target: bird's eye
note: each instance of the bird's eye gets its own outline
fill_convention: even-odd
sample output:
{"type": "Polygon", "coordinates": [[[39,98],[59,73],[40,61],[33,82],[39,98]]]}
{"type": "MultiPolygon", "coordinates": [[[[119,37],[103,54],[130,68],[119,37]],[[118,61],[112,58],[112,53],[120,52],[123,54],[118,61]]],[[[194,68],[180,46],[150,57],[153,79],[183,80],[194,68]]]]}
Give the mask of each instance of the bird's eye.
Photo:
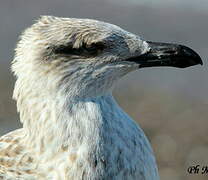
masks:
{"type": "Polygon", "coordinates": [[[67,54],[65,55],[70,54],[74,54],[74,50],[73,50],[72,46],[68,45],[64,46],[66,45],[60,45],[59,47],[55,47],[53,51],[54,51],[55,54],[67,54]]]}
{"type": "Polygon", "coordinates": [[[54,48],[54,53],[57,54],[70,55],[74,55],[87,56],[96,55],[102,52],[105,47],[105,45],[103,43],[99,42],[100,43],[85,44],[81,45],[83,46],[79,48],[73,48],[72,45],[61,45],[58,47],[54,48]]]}
{"type": "Polygon", "coordinates": [[[98,54],[102,51],[104,51],[102,50],[106,47],[105,46],[103,43],[99,42],[100,43],[93,43],[89,45],[84,45],[84,48],[88,53],[93,55],[94,54],[98,54]]]}

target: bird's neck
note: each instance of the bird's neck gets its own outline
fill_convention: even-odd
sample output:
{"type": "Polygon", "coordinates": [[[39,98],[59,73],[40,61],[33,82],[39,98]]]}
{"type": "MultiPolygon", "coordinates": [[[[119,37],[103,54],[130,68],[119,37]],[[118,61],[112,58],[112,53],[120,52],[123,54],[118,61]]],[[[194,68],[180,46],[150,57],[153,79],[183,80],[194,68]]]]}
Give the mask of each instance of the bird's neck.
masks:
{"type": "Polygon", "coordinates": [[[122,110],[117,104],[111,94],[107,94],[99,97],[80,99],[76,101],[66,97],[54,97],[46,101],[40,98],[35,106],[30,98],[33,105],[24,111],[19,107],[21,118],[30,118],[28,119],[22,119],[25,136],[23,140],[27,150],[31,150],[37,160],[39,168],[47,172],[51,171],[51,167],[55,168],[57,174],[64,171],[62,179],[83,179],[83,175],[91,178],[89,179],[97,179],[97,177],[107,177],[105,179],[111,179],[112,173],[119,174],[123,169],[121,176],[128,177],[132,177],[129,179],[136,179],[137,176],[142,177],[141,174],[134,173],[131,175],[132,172],[139,172],[143,171],[143,167],[146,167],[149,175],[149,168],[151,172],[156,173],[156,165],[150,145],[143,132],[122,110]],[[125,173],[127,169],[127,174],[125,173]]]}
{"type": "Polygon", "coordinates": [[[108,132],[113,132],[113,128],[115,128],[119,126],[119,118],[115,117],[118,114],[122,112],[122,111],[117,104],[111,94],[107,94],[102,96],[93,98],[88,98],[76,100],[68,99],[66,97],[62,97],[62,100],[59,96],[57,101],[55,97],[46,101],[39,99],[38,105],[23,112],[21,112],[25,115],[21,118],[30,117],[29,119],[23,120],[23,127],[26,133],[26,144],[32,148],[37,152],[42,153],[49,150],[54,152],[50,152],[53,154],[61,150],[75,149],[86,145],[85,150],[87,146],[90,150],[97,148],[96,145],[100,144],[105,135],[109,135],[108,132]]]}

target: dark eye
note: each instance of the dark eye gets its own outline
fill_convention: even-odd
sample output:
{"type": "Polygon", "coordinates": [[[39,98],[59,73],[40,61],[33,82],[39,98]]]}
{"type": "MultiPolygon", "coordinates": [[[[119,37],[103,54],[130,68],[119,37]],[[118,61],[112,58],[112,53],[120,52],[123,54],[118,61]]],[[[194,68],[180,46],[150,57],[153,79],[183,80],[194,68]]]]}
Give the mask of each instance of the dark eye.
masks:
{"type": "Polygon", "coordinates": [[[73,48],[72,45],[61,45],[58,47],[54,48],[54,50],[53,50],[55,54],[72,55],[89,56],[96,55],[102,52],[105,47],[106,46],[102,43],[101,42],[97,43],[93,43],[89,45],[85,44],[81,45],[83,46],[79,48],[73,48]]]}
{"type": "Polygon", "coordinates": [[[105,46],[103,43],[99,42],[100,43],[93,43],[89,45],[84,45],[85,50],[90,54],[94,55],[92,54],[98,54],[102,51],[104,51],[102,50],[106,47],[105,46]]]}
{"type": "Polygon", "coordinates": [[[57,54],[73,54],[74,52],[73,48],[71,47],[73,46],[68,45],[64,46],[66,45],[61,45],[58,47],[54,48],[54,53],[57,54]]]}

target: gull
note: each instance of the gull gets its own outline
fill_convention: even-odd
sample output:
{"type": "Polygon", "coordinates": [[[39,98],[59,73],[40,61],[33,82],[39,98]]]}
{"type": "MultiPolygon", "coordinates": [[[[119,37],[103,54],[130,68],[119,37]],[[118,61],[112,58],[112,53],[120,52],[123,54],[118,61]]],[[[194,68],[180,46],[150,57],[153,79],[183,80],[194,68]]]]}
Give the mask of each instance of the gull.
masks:
{"type": "Polygon", "coordinates": [[[51,16],[43,16],[23,32],[17,45],[14,59],[12,63],[12,70],[16,78],[13,97],[16,101],[21,123],[24,124],[22,128],[8,133],[0,138],[0,179],[7,180],[107,180],[159,180],[159,175],[154,154],[149,142],[142,129],[121,109],[112,96],[112,91],[115,84],[122,77],[132,71],[146,67],[169,66],[183,68],[203,63],[196,51],[182,45],[145,41],[139,36],[126,31],[115,25],[90,19],[63,18],[51,16]]]}

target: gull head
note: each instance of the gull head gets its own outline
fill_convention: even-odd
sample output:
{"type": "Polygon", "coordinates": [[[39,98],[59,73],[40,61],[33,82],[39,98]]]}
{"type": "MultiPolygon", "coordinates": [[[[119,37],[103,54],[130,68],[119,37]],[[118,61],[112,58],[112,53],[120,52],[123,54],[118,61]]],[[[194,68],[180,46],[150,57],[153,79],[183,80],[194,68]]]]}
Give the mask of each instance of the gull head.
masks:
{"type": "Polygon", "coordinates": [[[45,92],[51,94],[59,92],[78,98],[83,97],[100,96],[106,93],[111,92],[114,84],[118,80],[123,76],[130,72],[144,67],[163,66],[169,66],[183,68],[199,64],[203,64],[198,54],[191,49],[182,45],[163,43],[157,43],[144,40],[139,36],[126,31],[115,25],[95,20],[87,19],[65,18],[61,18],[50,16],[42,16],[37,22],[27,29],[23,33],[17,46],[14,61],[13,59],[12,69],[17,78],[15,98],[23,91],[29,87],[32,92],[38,89],[38,93],[45,92]]]}

